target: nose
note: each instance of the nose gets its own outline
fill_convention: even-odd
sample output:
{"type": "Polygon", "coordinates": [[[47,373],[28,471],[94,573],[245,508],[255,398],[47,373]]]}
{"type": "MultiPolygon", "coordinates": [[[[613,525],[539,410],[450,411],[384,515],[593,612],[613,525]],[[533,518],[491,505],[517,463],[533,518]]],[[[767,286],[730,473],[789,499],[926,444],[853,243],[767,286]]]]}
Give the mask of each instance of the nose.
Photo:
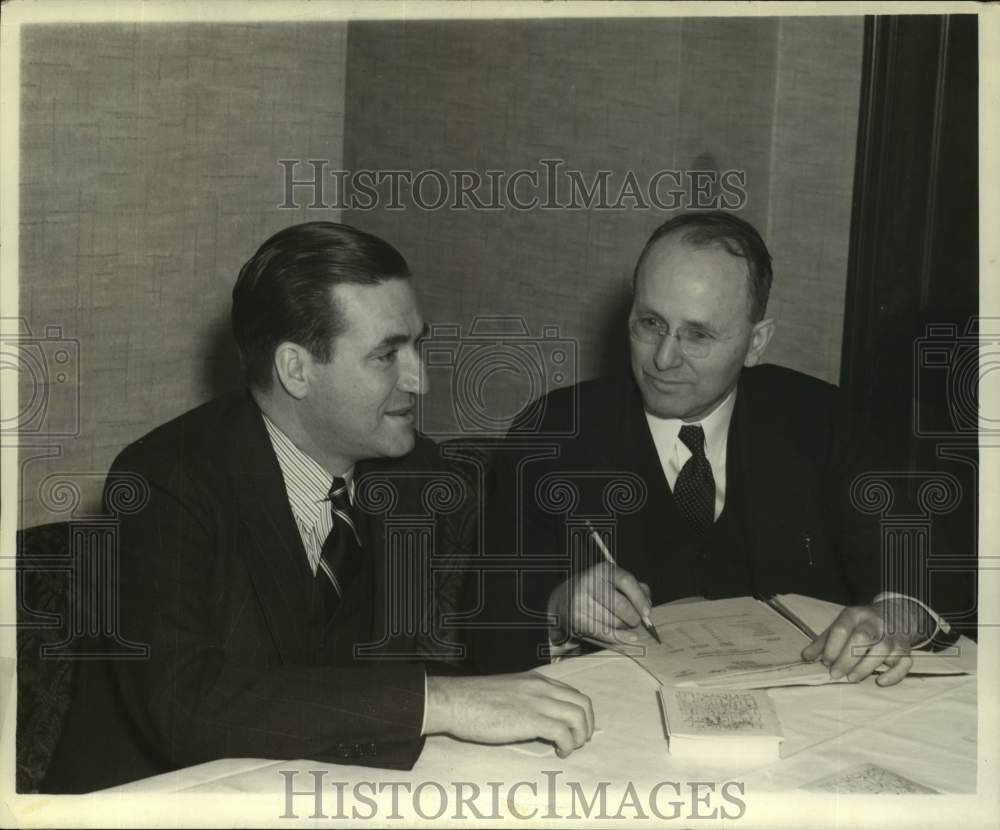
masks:
{"type": "Polygon", "coordinates": [[[663,337],[654,355],[654,364],[656,369],[661,371],[678,366],[682,361],[682,354],[679,341],[675,335],[671,333],[663,337]]]}
{"type": "Polygon", "coordinates": [[[402,362],[398,386],[401,391],[416,395],[424,395],[428,390],[429,384],[424,363],[416,349],[408,350],[408,358],[402,362]]]}

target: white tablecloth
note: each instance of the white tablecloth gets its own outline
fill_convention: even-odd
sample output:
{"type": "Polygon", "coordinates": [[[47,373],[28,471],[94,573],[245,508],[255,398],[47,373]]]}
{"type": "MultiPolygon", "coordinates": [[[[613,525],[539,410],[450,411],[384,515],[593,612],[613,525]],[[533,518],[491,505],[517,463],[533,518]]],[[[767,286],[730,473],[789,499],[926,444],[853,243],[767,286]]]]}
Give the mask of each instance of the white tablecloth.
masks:
{"type": "MultiPolygon", "coordinates": [[[[976,789],[977,684],[975,676],[909,677],[895,687],[879,688],[872,677],[862,683],[770,689],[785,736],[781,761],[755,770],[730,757],[711,767],[696,767],[670,757],[655,696],[656,682],[628,658],[605,651],[596,655],[571,659],[543,668],[543,672],[579,688],[593,699],[597,731],[589,743],[566,759],[559,759],[549,747],[536,743],[519,746],[481,746],[441,736],[431,737],[413,770],[406,772],[351,766],[324,765],[313,761],[221,760],[132,783],[107,792],[282,793],[287,783],[282,771],[292,771],[295,789],[308,785],[310,771],[324,770],[325,782],[444,782],[537,781],[539,804],[551,795],[551,783],[577,782],[584,793],[591,793],[606,780],[613,790],[630,782],[639,791],[647,791],[662,782],[742,781],[748,793],[793,791],[862,765],[874,765],[919,786],[945,793],[973,793],[976,789]]],[[[520,790],[526,803],[531,801],[530,787],[520,790]]]]}

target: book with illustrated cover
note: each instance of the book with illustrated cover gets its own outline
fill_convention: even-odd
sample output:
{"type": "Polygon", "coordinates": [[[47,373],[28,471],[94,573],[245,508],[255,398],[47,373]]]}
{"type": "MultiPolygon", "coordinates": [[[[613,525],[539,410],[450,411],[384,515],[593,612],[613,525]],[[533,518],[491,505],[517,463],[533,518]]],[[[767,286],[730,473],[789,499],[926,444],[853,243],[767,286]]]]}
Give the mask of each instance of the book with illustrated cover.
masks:
{"type": "Polygon", "coordinates": [[[760,765],[779,760],[783,735],[773,704],[765,691],[752,690],[684,688],[661,686],[658,693],[670,755],[689,760],[734,766],[760,765]]]}

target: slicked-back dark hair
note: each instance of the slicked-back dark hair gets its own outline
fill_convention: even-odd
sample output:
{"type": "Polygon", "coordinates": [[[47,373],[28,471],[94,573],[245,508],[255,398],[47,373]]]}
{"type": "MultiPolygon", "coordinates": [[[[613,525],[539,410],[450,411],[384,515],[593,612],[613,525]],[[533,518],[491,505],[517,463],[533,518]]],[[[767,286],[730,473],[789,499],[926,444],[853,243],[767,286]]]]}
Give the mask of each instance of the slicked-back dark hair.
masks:
{"type": "Polygon", "coordinates": [[[312,222],[286,228],[271,236],[242,268],[233,290],[232,326],[247,382],[254,386],[269,388],[272,381],[272,366],[275,349],[281,342],[294,342],[306,348],[318,360],[325,362],[331,358],[333,340],[343,329],[342,313],[333,300],[332,289],[337,284],[375,285],[391,279],[409,278],[410,274],[406,261],[398,251],[382,239],[344,224],[329,222],[312,222]]]}
{"type": "Polygon", "coordinates": [[[678,232],[685,243],[697,248],[720,245],[730,254],[746,260],[748,269],[748,293],[751,322],[757,323],[765,317],[772,280],[771,256],[761,236],[751,224],[730,213],[719,211],[686,213],[675,216],[655,229],[647,241],[639,257],[633,272],[633,288],[640,268],[649,251],[656,242],[670,234],[678,232]]]}

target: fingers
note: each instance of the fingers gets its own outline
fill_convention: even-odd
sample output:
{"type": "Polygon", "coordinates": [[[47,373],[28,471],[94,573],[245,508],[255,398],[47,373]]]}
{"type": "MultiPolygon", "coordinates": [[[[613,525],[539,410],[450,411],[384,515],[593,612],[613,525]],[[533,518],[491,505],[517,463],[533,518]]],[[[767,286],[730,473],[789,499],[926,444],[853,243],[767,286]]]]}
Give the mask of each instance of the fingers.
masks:
{"type": "MultiPolygon", "coordinates": [[[[619,593],[615,593],[613,612],[621,627],[632,628],[636,627],[641,621],[639,612],[629,599],[619,593]]],[[[640,604],[639,608],[643,608],[644,604],[640,604]]]]}
{"type": "Polygon", "coordinates": [[[803,659],[810,662],[822,657],[824,663],[829,666],[833,664],[842,652],[851,634],[857,626],[858,620],[855,613],[858,609],[854,607],[848,607],[843,609],[831,625],[811,643],[803,649],[801,655],[803,659]]]}
{"type": "MultiPolygon", "coordinates": [[[[882,642],[879,635],[864,627],[859,627],[849,634],[840,653],[835,655],[830,668],[830,677],[836,680],[843,676],[847,676],[849,680],[861,679],[880,665],[887,650],[875,648],[882,642]]],[[[829,641],[827,648],[824,652],[825,657],[829,652],[829,641]]]]}
{"type": "Polygon", "coordinates": [[[587,738],[592,737],[595,726],[595,721],[592,703],[591,699],[573,687],[561,681],[551,678],[546,678],[549,683],[562,689],[569,695],[569,700],[578,704],[583,708],[587,719],[587,738]]]}
{"type": "Polygon", "coordinates": [[[600,563],[584,572],[567,587],[571,611],[570,626],[576,636],[587,637],[611,644],[636,641],[636,637],[625,634],[620,630],[634,628],[641,622],[640,611],[648,608],[647,598],[640,585],[630,573],[607,563],[600,563]]]}
{"type": "Polygon", "coordinates": [[[614,566],[603,566],[591,570],[590,595],[593,600],[606,610],[608,615],[613,621],[613,627],[635,627],[640,622],[638,612],[626,596],[621,593],[617,584],[617,576],[619,569],[614,566]]]}
{"type": "Polygon", "coordinates": [[[826,638],[822,653],[823,662],[832,668],[834,664],[843,652],[846,645],[855,627],[853,620],[847,619],[846,614],[849,609],[844,610],[826,632],[826,638]]]}
{"type": "Polygon", "coordinates": [[[829,628],[820,635],[802,650],[801,655],[802,659],[808,662],[815,661],[823,652],[827,639],[829,628]]]}
{"type": "Polygon", "coordinates": [[[830,677],[835,680],[845,677],[849,682],[859,682],[873,673],[884,663],[891,668],[878,679],[878,685],[895,685],[909,672],[913,660],[908,656],[909,646],[899,638],[887,636],[882,615],[870,606],[857,606],[844,609],[827,631],[802,650],[802,659],[809,661],[822,657],[824,663],[830,667],[830,677]]]}
{"type": "Polygon", "coordinates": [[[891,667],[891,671],[886,673],[892,676],[888,682],[880,678],[876,680],[881,685],[893,685],[907,675],[913,662],[909,654],[909,643],[894,637],[887,637],[883,631],[882,639],[873,645],[868,652],[847,674],[847,679],[851,682],[857,682],[864,679],[884,664],[891,667]]]}
{"type": "Polygon", "coordinates": [[[880,675],[876,680],[876,684],[882,686],[891,686],[901,681],[908,673],[912,667],[913,663],[912,657],[907,654],[896,653],[886,658],[885,663],[891,667],[890,670],[880,675]]]}
{"type": "MultiPolygon", "coordinates": [[[[849,682],[857,682],[867,677],[884,663],[887,656],[899,653],[901,657],[903,652],[897,652],[892,642],[882,640],[873,644],[859,660],[856,654],[850,658],[856,662],[844,672],[849,682]]],[[[859,651],[864,650],[864,643],[857,647],[859,651]]]]}
{"type": "Polygon", "coordinates": [[[576,705],[552,701],[540,702],[540,711],[543,716],[538,730],[539,737],[553,742],[560,757],[565,757],[585,744],[591,738],[584,710],[576,705]]]}
{"type": "Polygon", "coordinates": [[[615,567],[612,571],[612,579],[617,590],[628,602],[628,616],[624,618],[630,621],[632,626],[637,625],[642,617],[647,616],[651,610],[648,589],[644,591],[642,586],[632,573],[620,567],[615,567]]]}
{"type": "Polygon", "coordinates": [[[573,630],[577,636],[597,641],[611,646],[637,642],[637,636],[631,632],[623,629],[621,622],[605,609],[602,608],[596,611],[581,611],[574,617],[573,630]]]}
{"type": "Polygon", "coordinates": [[[537,691],[534,703],[542,717],[538,725],[539,737],[554,742],[558,756],[564,758],[588,741],[593,734],[594,720],[592,704],[589,698],[566,684],[536,675],[537,679],[544,683],[537,691]]]}
{"type": "Polygon", "coordinates": [[[550,719],[539,731],[539,737],[554,743],[557,756],[564,759],[582,744],[577,743],[572,731],[562,722],[557,719],[550,719]]]}
{"type": "Polygon", "coordinates": [[[450,734],[461,739],[493,744],[539,739],[553,743],[560,757],[564,757],[591,739],[594,729],[594,713],[590,699],[572,687],[533,672],[525,674],[482,677],[429,677],[426,705],[427,716],[424,734],[450,734]]]}

